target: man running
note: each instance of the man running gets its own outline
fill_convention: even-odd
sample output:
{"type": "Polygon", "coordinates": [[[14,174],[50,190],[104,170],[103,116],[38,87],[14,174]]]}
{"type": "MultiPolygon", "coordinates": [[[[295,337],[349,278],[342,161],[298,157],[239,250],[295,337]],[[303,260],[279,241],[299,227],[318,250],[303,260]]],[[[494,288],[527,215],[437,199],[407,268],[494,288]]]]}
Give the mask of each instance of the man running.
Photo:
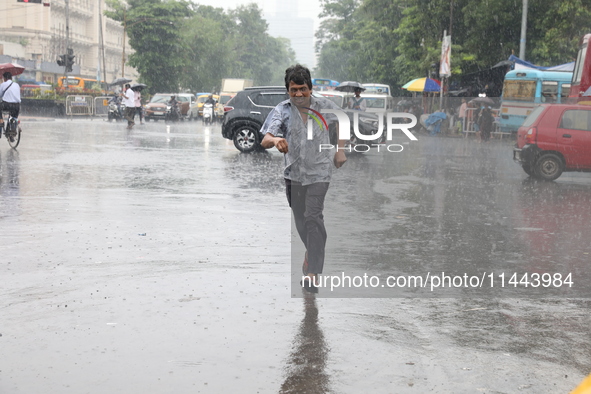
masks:
{"type": "MultiPolygon", "coordinates": [[[[308,119],[324,109],[340,110],[338,106],[328,99],[312,97],[312,84],[310,70],[298,64],[286,69],[285,82],[290,98],[278,104],[269,114],[261,130],[264,137],[260,145],[266,149],[276,147],[284,156],[284,171],[287,199],[292,211],[298,233],[306,248],[306,252],[302,269],[305,276],[302,280],[302,284],[306,290],[316,291],[318,276],[323,270],[327,235],[324,223],[323,211],[325,198],[334,166],[339,169],[347,159],[342,149],[326,150],[319,150],[320,144],[330,144],[329,132],[321,122],[310,122],[313,135],[308,139],[308,119]]],[[[336,123],[336,116],[328,113],[322,115],[328,123],[336,123]]],[[[339,146],[344,147],[344,140],[339,140],[339,146]]]]}

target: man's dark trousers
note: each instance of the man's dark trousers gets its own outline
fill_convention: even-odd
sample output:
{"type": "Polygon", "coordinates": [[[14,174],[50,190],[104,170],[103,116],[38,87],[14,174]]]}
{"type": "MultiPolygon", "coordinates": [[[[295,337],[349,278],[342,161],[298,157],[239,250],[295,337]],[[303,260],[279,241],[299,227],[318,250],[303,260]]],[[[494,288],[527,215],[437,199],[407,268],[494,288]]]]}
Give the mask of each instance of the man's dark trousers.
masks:
{"type": "Polygon", "coordinates": [[[321,182],[303,186],[301,183],[285,179],[287,199],[292,210],[297,231],[308,252],[309,273],[319,274],[323,271],[325,252],[325,247],[327,236],[323,218],[324,201],[329,186],[329,182],[321,182]]]}

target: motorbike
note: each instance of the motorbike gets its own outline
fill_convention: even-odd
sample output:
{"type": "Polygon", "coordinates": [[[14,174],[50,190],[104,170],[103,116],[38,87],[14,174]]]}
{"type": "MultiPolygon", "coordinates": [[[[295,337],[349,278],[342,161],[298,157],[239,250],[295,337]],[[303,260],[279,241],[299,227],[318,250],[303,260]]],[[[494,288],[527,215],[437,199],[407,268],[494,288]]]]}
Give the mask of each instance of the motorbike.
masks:
{"type": "Polygon", "coordinates": [[[110,122],[115,121],[117,122],[123,120],[124,118],[123,114],[125,110],[125,106],[124,104],[120,104],[114,101],[110,101],[108,107],[108,121],[110,122]]]}
{"type": "Polygon", "coordinates": [[[176,122],[180,120],[181,118],[181,112],[179,107],[179,103],[174,104],[176,105],[167,104],[167,109],[165,115],[165,121],[169,121],[176,122]]]}
{"type": "Polygon", "coordinates": [[[209,103],[205,103],[203,106],[203,123],[213,123],[214,119],[214,117],[213,104],[209,103]]]}

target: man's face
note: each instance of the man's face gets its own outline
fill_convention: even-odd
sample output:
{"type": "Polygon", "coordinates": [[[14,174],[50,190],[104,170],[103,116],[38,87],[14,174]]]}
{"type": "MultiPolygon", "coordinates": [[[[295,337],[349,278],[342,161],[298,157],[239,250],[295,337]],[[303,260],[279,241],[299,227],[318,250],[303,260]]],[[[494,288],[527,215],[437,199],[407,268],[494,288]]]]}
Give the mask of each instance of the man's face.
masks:
{"type": "Polygon", "coordinates": [[[310,105],[310,101],[311,91],[306,84],[299,85],[290,80],[288,92],[292,103],[299,107],[306,107],[310,105]]]}

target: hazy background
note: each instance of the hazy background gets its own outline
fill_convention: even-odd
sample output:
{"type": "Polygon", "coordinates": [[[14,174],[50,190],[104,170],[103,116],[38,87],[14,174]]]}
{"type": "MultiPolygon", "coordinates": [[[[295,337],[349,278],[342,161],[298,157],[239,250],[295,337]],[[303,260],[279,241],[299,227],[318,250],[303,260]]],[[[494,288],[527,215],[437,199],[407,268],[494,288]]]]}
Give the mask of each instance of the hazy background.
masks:
{"type": "MultiPolygon", "coordinates": [[[[284,37],[291,40],[291,45],[296,53],[297,60],[312,69],[316,66],[316,60],[314,52],[314,33],[319,26],[320,20],[318,16],[321,11],[320,2],[316,0],[294,0],[290,1],[280,0],[225,0],[222,7],[226,10],[233,9],[241,5],[246,5],[252,3],[256,3],[264,12],[264,17],[269,24],[269,35],[276,37],[284,37]]],[[[193,3],[216,7],[220,7],[220,2],[217,0],[200,0],[193,3]]]]}

